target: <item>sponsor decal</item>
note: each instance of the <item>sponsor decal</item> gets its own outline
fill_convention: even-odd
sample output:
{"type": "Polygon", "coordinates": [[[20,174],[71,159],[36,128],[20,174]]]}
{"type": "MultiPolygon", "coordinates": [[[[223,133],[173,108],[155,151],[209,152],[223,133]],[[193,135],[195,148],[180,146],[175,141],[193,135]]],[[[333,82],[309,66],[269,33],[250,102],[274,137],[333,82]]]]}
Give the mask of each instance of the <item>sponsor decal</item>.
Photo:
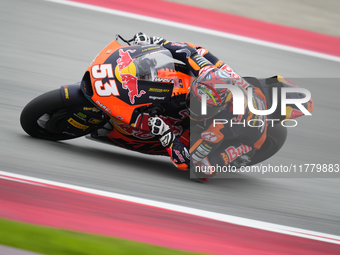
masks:
{"type": "Polygon", "coordinates": [[[223,63],[220,59],[215,65],[216,68],[220,68],[223,64],[223,63]]]}
{"type": "Polygon", "coordinates": [[[89,126],[84,125],[78,122],[72,118],[69,118],[68,121],[71,125],[79,129],[80,129],[84,130],[88,128],[89,126]]]}
{"type": "Polygon", "coordinates": [[[87,111],[100,112],[100,110],[98,108],[94,107],[83,107],[83,110],[87,111]]]}
{"type": "Polygon", "coordinates": [[[221,69],[222,70],[226,71],[228,73],[233,73],[232,67],[231,69],[227,64],[224,64],[221,69]]]}
{"type": "MultiPolygon", "coordinates": [[[[206,88],[202,89],[203,88],[199,88],[197,89],[197,93],[201,98],[206,94],[208,94],[204,91],[208,91],[211,96],[212,94],[212,90],[207,90],[206,88]]],[[[207,98],[209,98],[208,96],[207,98]]]]}
{"type": "Polygon", "coordinates": [[[229,159],[226,153],[221,153],[221,155],[224,161],[225,165],[228,165],[229,163],[229,159]]]}
{"type": "Polygon", "coordinates": [[[152,88],[148,88],[150,89],[147,91],[152,92],[156,92],[160,93],[165,92],[170,92],[170,90],[168,89],[152,88]]]}
{"type": "Polygon", "coordinates": [[[197,56],[194,56],[195,61],[198,65],[201,68],[207,65],[209,65],[210,67],[211,64],[208,60],[200,55],[195,55],[197,56]]]}
{"type": "Polygon", "coordinates": [[[207,53],[209,52],[204,48],[200,48],[198,49],[197,50],[198,54],[202,56],[207,53]]]}
{"type": "Polygon", "coordinates": [[[251,118],[252,124],[249,123],[249,126],[256,127],[257,127],[256,123],[258,122],[258,115],[255,115],[253,118],[252,120],[251,118]]]}
{"type": "Polygon", "coordinates": [[[186,47],[188,45],[180,43],[176,42],[172,42],[171,45],[174,46],[186,47]]]}
{"type": "Polygon", "coordinates": [[[73,114],[73,115],[84,122],[86,122],[86,119],[81,117],[78,115],[74,113],[73,114]]]}
{"type": "Polygon", "coordinates": [[[149,96],[149,99],[158,100],[163,100],[167,97],[161,97],[153,96],[149,96]]]}
{"type": "Polygon", "coordinates": [[[204,141],[203,143],[199,145],[197,149],[193,152],[192,157],[193,163],[196,163],[204,159],[211,151],[212,147],[208,146],[204,141]]]}
{"type": "Polygon", "coordinates": [[[173,80],[172,79],[164,78],[157,77],[153,80],[156,82],[172,83],[173,83],[173,80]]]}
{"type": "Polygon", "coordinates": [[[254,94],[252,100],[253,101],[253,105],[254,109],[258,109],[257,101],[256,100],[254,94]]]}
{"type": "Polygon", "coordinates": [[[173,151],[174,151],[181,163],[185,162],[185,160],[179,151],[174,149],[173,151]]]}
{"type": "Polygon", "coordinates": [[[65,99],[69,99],[69,95],[68,86],[64,86],[65,98],[65,99]]]}
{"type": "Polygon", "coordinates": [[[97,124],[101,122],[102,121],[97,119],[91,118],[88,122],[93,124],[97,124]]]}
{"type": "Polygon", "coordinates": [[[111,109],[106,106],[103,104],[98,100],[95,102],[104,110],[109,113],[111,113],[111,109]]]}
{"type": "Polygon", "coordinates": [[[81,112],[78,112],[77,115],[82,118],[86,118],[87,116],[87,115],[81,112]]]}
{"type": "Polygon", "coordinates": [[[155,47],[150,47],[142,50],[142,52],[148,51],[151,50],[158,49],[162,46],[153,46],[155,47]]]}
{"type": "Polygon", "coordinates": [[[233,146],[228,147],[225,151],[228,156],[229,160],[229,162],[231,162],[240,156],[249,152],[253,149],[249,146],[242,144],[242,145],[236,148],[233,146]]]}
{"type": "Polygon", "coordinates": [[[211,132],[204,132],[202,133],[201,134],[201,138],[207,141],[214,142],[218,139],[217,138],[215,134],[211,132]]]}
{"type": "Polygon", "coordinates": [[[199,153],[200,154],[204,156],[204,157],[208,155],[209,154],[211,150],[207,150],[204,146],[199,146],[197,149],[197,150],[199,153]]]}

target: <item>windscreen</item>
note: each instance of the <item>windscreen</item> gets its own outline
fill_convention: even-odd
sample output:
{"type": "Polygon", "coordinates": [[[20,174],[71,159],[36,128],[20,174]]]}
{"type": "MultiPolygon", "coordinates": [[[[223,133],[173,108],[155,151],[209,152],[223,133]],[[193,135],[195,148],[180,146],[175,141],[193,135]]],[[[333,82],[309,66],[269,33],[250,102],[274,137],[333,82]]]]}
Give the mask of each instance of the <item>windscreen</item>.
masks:
{"type": "Polygon", "coordinates": [[[155,81],[156,76],[157,78],[158,73],[157,71],[161,69],[166,68],[174,70],[174,61],[171,54],[168,50],[164,49],[163,50],[155,51],[148,53],[134,59],[133,62],[136,68],[136,76],[138,80],[155,81]]]}

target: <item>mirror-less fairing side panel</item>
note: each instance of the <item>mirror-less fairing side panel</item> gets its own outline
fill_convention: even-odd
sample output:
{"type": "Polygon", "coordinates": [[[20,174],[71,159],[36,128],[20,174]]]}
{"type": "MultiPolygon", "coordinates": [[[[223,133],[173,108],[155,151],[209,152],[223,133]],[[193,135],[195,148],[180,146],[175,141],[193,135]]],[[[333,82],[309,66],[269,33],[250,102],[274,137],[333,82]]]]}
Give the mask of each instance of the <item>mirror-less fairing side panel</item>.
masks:
{"type": "Polygon", "coordinates": [[[60,118],[56,121],[60,122],[56,125],[51,125],[59,131],[59,132],[68,133],[75,136],[85,135],[89,133],[94,130],[98,129],[104,122],[104,113],[100,110],[85,97],[80,87],[80,83],[71,85],[61,86],[60,90],[63,101],[65,107],[60,113],[60,118]]]}

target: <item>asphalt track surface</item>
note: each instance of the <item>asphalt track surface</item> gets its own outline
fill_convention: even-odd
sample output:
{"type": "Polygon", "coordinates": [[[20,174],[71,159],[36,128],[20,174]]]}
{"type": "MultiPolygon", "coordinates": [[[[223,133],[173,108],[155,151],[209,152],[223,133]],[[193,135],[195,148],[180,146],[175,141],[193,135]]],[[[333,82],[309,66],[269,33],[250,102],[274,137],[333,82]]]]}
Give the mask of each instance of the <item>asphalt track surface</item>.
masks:
{"type": "Polygon", "coordinates": [[[266,162],[275,165],[303,164],[308,163],[339,163],[339,109],[338,104],[340,69],[340,63],[237,41],[211,36],[206,36],[198,33],[112,15],[36,0],[0,1],[0,60],[0,120],[0,170],[87,187],[166,202],[253,219],[332,234],[340,235],[339,211],[340,207],[339,178],[261,178],[213,179],[207,183],[200,183],[190,180],[188,174],[176,170],[166,157],[148,156],[97,143],[81,138],[65,142],[49,142],[28,137],[20,127],[19,118],[22,108],[33,98],[47,91],[79,81],[87,67],[96,54],[113,39],[116,32],[127,38],[139,31],[206,46],[214,53],[224,60],[242,75],[264,77],[279,74],[288,78],[296,78],[303,82],[300,78],[315,78],[300,86],[311,91],[315,104],[315,109],[312,117],[305,117],[298,120],[298,127],[290,129],[287,141],[283,148],[277,155],[266,162]]]}

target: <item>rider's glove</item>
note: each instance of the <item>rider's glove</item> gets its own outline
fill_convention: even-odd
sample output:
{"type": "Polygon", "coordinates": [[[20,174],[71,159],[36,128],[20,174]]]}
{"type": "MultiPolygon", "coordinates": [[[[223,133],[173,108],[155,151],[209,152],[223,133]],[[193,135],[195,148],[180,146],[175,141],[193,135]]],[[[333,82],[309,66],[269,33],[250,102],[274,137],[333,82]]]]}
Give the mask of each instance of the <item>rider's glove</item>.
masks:
{"type": "Polygon", "coordinates": [[[232,162],[232,164],[238,168],[242,167],[240,166],[245,166],[251,162],[251,158],[247,155],[243,155],[239,157],[232,162]]]}
{"type": "Polygon", "coordinates": [[[144,45],[151,44],[150,37],[147,35],[141,32],[137,33],[133,38],[133,44],[136,45],[144,45]]]}
{"type": "Polygon", "coordinates": [[[133,38],[133,44],[136,45],[142,45],[153,44],[157,44],[161,45],[163,44],[165,40],[163,38],[154,36],[155,37],[150,37],[147,35],[141,32],[138,32],[133,38]]]}
{"type": "Polygon", "coordinates": [[[175,137],[169,126],[160,118],[158,117],[149,117],[148,122],[149,128],[150,126],[151,133],[157,136],[159,136],[159,139],[163,147],[169,147],[172,143],[174,141],[175,137]]]}
{"type": "Polygon", "coordinates": [[[150,38],[151,44],[154,44],[163,45],[163,44],[165,41],[165,39],[161,37],[153,36],[154,37],[150,38]]]}

